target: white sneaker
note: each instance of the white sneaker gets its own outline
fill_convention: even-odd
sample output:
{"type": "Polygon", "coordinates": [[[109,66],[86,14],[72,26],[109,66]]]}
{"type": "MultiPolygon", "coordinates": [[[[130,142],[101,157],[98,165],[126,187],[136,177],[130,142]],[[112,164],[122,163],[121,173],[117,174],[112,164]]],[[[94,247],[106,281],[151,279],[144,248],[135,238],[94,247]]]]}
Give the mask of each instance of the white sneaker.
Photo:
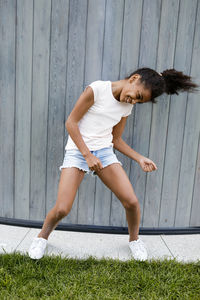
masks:
{"type": "Polygon", "coordinates": [[[133,241],[129,242],[129,247],[132,253],[133,258],[136,260],[143,261],[147,260],[148,254],[147,255],[147,250],[146,250],[144,242],[139,238],[138,239],[133,241]]]}
{"type": "Polygon", "coordinates": [[[28,252],[30,258],[35,259],[39,259],[43,257],[47,244],[47,239],[45,239],[40,237],[37,237],[33,238],[33,240],[28,252]]]}

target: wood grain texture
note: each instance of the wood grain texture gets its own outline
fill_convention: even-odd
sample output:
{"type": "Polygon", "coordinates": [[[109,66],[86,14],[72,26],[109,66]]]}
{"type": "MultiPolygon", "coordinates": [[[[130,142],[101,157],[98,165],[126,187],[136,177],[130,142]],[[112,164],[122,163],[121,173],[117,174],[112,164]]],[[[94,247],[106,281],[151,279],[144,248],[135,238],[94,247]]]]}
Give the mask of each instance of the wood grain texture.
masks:
{"type": "MultiPolygon", "coordinates": [[[[200,50],[200,5],[199,0],[87,0],[34,0],[9,1],[1,0],[0,5],[0,180],[0,216],[34,220],[43,220],[56,201],[60,172],[59,167],[63,161],[68,134],[65,123],[78,98],[88,84],[98,79],[116,81],[124,78],[139,67],[149,67],[161,72],[166,69],[174,68],[192,76],[195,82],[200,83],[200,68],[199,64],[200,50]]],[[[199,94],[179,93],[181,94],[169,96],[165,94],[157,98],[157,103],[136,104],[128,118],[122,137],[134,150],[151,159],[156,163],[159,170],[146,174],[135,161],[114,150],[129,178],[140,203],[141,211],[141,227],[161,227],[200,226],[199,210],[200,206],[200,107],[199,94]]],[[[86,224],[118,226],[127,226],[125,210],[120,201],[102,182],[99,178],[85,175],[76,195],[71,212],[60,222],[71,224],[86,224]]]]}
{"type": "Polygon", "coordinates": [[[0,67],[0,138],[0,215],[3,217],[14,217],[14,206],[15,196],[14,192],[15,160],[15,81],[16,77],[15,70],[15,50],[16,34],[15,30],[16,14],[16,5],[15,1],[0,1],[0,67]]]}
{"type": "MultiPolygon", "coordinates": [[[[163,176],[164,176],[163,185],[162,196],[170,201],[163,213],[167,213],[165,220],[165,226],[175,226],[175,220],[178,192],[180,168],[181,164],[182,146],[184,135],[184,128],[186,111],[187,93],[180,93],[180,96],[174,95],[171,96],[169,112],[168,129],[165,153],[165,164],[163,176]]],[[[180,1],[178,24],[176,41],[176,45],[174,61],[174,65],[175,69],[180,70],[187,74],[190,74],[192,49],[192,43],[194,32],[196,9],[196,1],[192,1],[189,3],[186,1],[180,1]],[[181,59],[179,54],[183,52],[181,59]],[[186,20],[191,20],[191,22],[186,22],[186,20]]]]}
{"type": "MultiPolygon", "coordinates": [[[[190,221],[189,226],[199,226],[200,222],[200,218],[199,214],[200,208],[200,122],[200,109],[199,107],[200,103],[198,94],[195,95],[190,95],[189,98],[191,101],[190,105],[192,106],[193,110],[192,115],[195,110],[195,114],[196,120],[192,121],[193,127],[193,136],[192,134],[193,139],[192,144],[198,143],[196,154],[195,151],[195,146],[192,152],[194,156],[193,157],[189,156],[187,159],[193,163],[193,168],[195,168],[195,177],[193,181],[193,193],[192,197],[190,217],[190,221]],[[197,139],[197,134],[198,136],[198,142],[197,139]],[[196,161],[195,159],[196,156],[196,161]]],[[[197,12],[195,32],[193,51],[191,73],[195,80],[200,86],[200,77],[199,66],[196,62],[200,56],[200,3],[198,0],[198,5],[197,12]]]]}
{"type": "Polygon", "coordinates": [[[32,94],[32,62],[32,52],[33,46],[32,42],[33,34],[33,1],[18,1],[16,9],[17,26],[16,29],[16,100],[15,123],[15,178],[14,176],[15,184],[15,218],[29,219],[30,183],[31,182],[30,169],[31,159],[30,161],[31,145],[31,132],[32,94]]]}
{"type": "MultiPolygon", "coordinates": [[[[146,191],[145,206],[144,217],[145,221],[142,223],[147,227],[158,227],[159,223],[159,215],[161,200],[162,183],[165,151],[166,139],[168,121],[169,105],[170,97],[166,95],[163,95],[159,98],[157,103],[153,105],[152,110],[150,139],[149,150],[149,158],[155,162],[158,168],[157,171],[153,172],[147,174],[146,191]]],[[[159,72],[173,67],[173,62],[176,37],[177,21],[179,2],[177,1],[163,1],[161,8],[161,16],[159,29],[158,44],[157,55],[156,70],[159,72]]]]}
{"type": "Polygon", "coordinates": [[[34,23],[33,38],[32,85],[32,99],[31,132],[31,175],[30,198],[30,207],[29,216],[31,220],[40,220],[45,217],[46,185],[47,159],[47,150],[48,116],[49,83],[49,67],[50,45],[50,27],[51,5],[51,1],[40,0],[42,1],[34,1],[33,11],[34,15],[33,21],[34,23]]]}

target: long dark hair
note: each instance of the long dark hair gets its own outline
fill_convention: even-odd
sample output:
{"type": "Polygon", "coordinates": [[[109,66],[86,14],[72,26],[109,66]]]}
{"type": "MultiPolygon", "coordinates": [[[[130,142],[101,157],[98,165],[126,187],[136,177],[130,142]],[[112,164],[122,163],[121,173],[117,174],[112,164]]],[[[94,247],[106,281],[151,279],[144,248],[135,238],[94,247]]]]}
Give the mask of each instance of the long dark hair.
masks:
{"type": "Polygon", "coordinates": [[[193,82],[191,77],[187,75],[183,74],[183,72],[175,70],[176,69],[167,69],[160,73],[159,73],[152,69],[148,68],[144,67],[146,68],[140,68],[133,72],[124,79],[129,79],[132,75],[137,74],[141,75],[140,81],[144,84],[146,88],[150,88],[152,94],[151,95],[151,101],[156,104],[155,98],[159,96],[164,93],[171,94],[179,94],[178,91],[194,92],[197,91],[199,86],[193,82]]]}

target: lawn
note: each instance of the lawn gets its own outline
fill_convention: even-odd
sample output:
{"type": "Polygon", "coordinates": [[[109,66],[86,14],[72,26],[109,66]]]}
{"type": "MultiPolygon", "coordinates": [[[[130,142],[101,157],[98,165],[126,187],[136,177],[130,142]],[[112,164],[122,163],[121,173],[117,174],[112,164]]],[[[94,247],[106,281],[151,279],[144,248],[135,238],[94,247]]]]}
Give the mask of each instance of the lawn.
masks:
{"type": "Polygon", "coordinates": [[[29,258],[27,254],[23,255],[18,252],[10,254],[5,253],[0,255],[0,299],[6,300],[25,299],[27,300],[32,299],[89,299],[94,300],[111,299],[115,300],[138,299],[189,299],[193,300],[200,299],[200,261],[193,263],[180,263],[174,260],[153,260],[146,262],[140,262],[132,260],[128,261],[122,261],[110,259],[105,259],[97,260],[92,257],[82,260],[71,259],[53,255],[52,257],[45,256],[40,260],[33,260],[29,258]]]}

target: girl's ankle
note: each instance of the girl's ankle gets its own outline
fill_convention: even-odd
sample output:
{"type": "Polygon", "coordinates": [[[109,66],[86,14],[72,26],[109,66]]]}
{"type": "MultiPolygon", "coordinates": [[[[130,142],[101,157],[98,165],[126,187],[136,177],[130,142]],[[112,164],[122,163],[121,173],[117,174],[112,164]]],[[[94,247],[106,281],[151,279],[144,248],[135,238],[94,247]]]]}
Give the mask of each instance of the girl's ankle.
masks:
{"type": "Polygon", "coordinates": [[[48,240],[48,237],[45,237],[39,234],[38,235],[38,236],[36,237],[41,238],[48,240]]]}

